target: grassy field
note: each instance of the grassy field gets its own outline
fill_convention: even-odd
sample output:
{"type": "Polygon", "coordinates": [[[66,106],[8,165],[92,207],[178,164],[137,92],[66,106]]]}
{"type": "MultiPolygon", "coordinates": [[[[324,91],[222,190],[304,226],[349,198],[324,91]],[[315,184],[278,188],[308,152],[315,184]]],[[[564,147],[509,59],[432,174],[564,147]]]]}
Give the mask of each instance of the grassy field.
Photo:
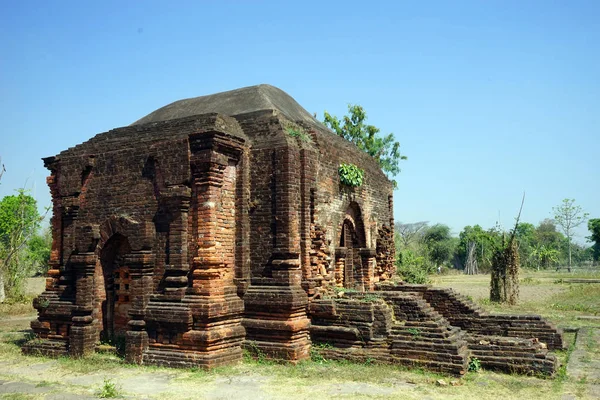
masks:
{"type": "MultiPolygon", "coordinates": [[[[393,366],[336,362],[324,360],[315,351],[313,360],[294,365],[273,363],[247,355],[242,363],[208,372],[200,370],[180,370],[143,366],[133,366],[112,355],[98,354],[83,360],[63,358],[56,360],[40,357],[26,357],[21,354],[19,346],[28,335],[28,320],[34,316],[26,306],[21,306],[28,314],[19,316],[15,305],[0,307],[0,381],[17,381],[24,387],[23,392],[3,394],[0,384],[0,398],[13,399],[35,399],[50,395],[69,393],[84,398],[110,393],[133,398],[149,398],[174,400],[190,398],[223,399],[325,399],[336,397],[351,399],[377,399],[390,398],[423,399],[535,399],[594,398],[590,391],[590,384],[600,384],[586,379],[575,380],[567,376],[563,367],[555,379],[502,374],[487,371],[471,372],[461,379],[393,366]]],[[[523,274],[521,287],[522,303],[513,307],[491,305],[487,300],[489,276],[446,275],[434,277],[434,284],[451,288],[471,297],[485,308],[493,312],[540,313],[561,326],[600,326],[600,322],[577,318],[586,315],[598,315],[600,311],[600,284],[567,284],[563,280],[573,278],[572,274],[535,273],[523,274]]],[[[563,365],[571,353],[567,350],[557,353],[563,365]]],[[[568,333],[567,340],[573,344],[574,334],[568,333]]]]}
{"type": "Polygon", "coordinates": [[[488,311],[501,313],[538,314],[543,316],[562,327],[573,327],[595,325],[600,325],[600,321],[578,319],[582,316],[600,316],[600,283],[568,283],[568,280],[577,278],[584,279],[600,279],[600,273],[586,273],[582,274],[547,272],[527,272],[521,272],[520,279],[520,301],[516,306],[500,305],[489,302],[489,295],[490,275],[467,276],[460,274],[437,276],[432,277],[432,285],[452,288],[456,291],[469,297],[488,311]]]}

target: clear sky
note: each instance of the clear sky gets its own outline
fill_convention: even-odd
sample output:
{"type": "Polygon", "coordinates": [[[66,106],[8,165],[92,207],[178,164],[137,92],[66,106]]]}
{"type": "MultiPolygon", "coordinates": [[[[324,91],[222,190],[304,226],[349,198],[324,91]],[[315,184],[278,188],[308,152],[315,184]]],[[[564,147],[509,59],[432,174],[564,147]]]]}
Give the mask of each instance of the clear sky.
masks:
{"type": "MultiPolygon", "coordinates": [[[[130,123],[172,101],[263,83],[273,84],[287,92],[311,113],[343,115],[349,103],[358,103],[366,109],[371,123],[395,135],[408,159],[403,164],[394,201],[396,220],[407,222],[426,220],[448,224],[457,235],[464,225],[494,226],[498,216],[505,229],[513,225],[523,191],[527,193],[522,219],[535,224],[551,215],[551,207],[571,197],[594,217],[600,218],[600,1],[441,1],[437,2],[269,1],[0,1],[0,155],[7,170],[0,185],[0,197],[27,184],[43,207],[51,204],[41,157],[52,156],[101,132],[130,123]]],[[[581,243],[588,229],[580,229],[581,243]]]]}

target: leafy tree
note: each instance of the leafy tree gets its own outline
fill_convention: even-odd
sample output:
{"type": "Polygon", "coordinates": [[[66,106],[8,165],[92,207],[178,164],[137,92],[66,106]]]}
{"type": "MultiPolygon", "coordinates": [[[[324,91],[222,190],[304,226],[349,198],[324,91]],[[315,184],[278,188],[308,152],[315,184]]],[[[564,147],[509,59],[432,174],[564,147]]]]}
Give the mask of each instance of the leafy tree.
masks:
{"type": "Polygon", "coordinates": [[[580,265],[584,263],[593,261],[593,248],[584,246],[577,243],[572,243],[572,256],[573,262],[580,265]]]}
{"type": "Polygon", "coordinates": [[[536,244],[531,251],[529,258],[532,263],[536,266],[538,271],[540,267],[545,268],[550,266],[559,262],[560,252],[558,249],[547,247],[544,245],[536,244]]]}
{"type": "Polygon", "coordinates": [[[531,255],[537,243],[536,232],[535,226],[530,223],[522,222],[517,225],[516,229],[515,238],[517,242],[520,259],[524,264],[524,266],[532,267],[535,265],[534,260],[531,255]]]}
{"type": "Polygon", "coordinates": [[[575,199],[564,199],[560,205],[556,207],[553,207],[553,211],[556,222],[561,228],[567,238],[568,248],[568,272],[571,272],[572,260],[572,238],[574,234],[574,229],[585,222],[589,214],[585,213],[579,205],[574,205],[575,199]]]}
{"type": "Polygon", "coordinates": [[[451,236],[450,229],[447,225],[441,224],[437,224],[430,227],[424,232],[422,241],[427,251],[427,257],[436,267],[440,267],[444,262],[449,261],[452,254],[456,246],[456,241],[451,236]]]}
{"type": "Polygon", "coordinates": [[[588,238],[589,240],[594,242],[592,247],[593,251],[593,261],[600,261],[600,218],[595,218],[588,221],[588,229],[591,234],[588,238]]]}
{"type": "Polygon", "coordinates": [[[26,247],[30,240],[35,234],[43,218],[38,214],[36,201],[23,189],[19,189],[16,195],[5,196],[0,202],[0,302],[4,300],[5,292],[11,297],[19,297],[22,293],[24,281],[32,272],[31,264],[26,262],[26,247]]]}
{"type": "Polygon", "coordinates": [[[542,245],[548,248],[558,250],[562,255],[563,248],[566,248],[566,239],[563,234],[558,231],[555,221],[551,219],[545,219],[540,222],[536,228],[536,240],[537,244],[542,245]]]}
{"type": "Polygon", "coordinates": [[[50,257],[50,252],[52,241],[51,230],[48,226],[41,234],[37,233],[32,236],[27,245],[26,250],[26,258],[33,268],[36,274],[43,274],[47,272],[48,264],[50,257]]]}
{"type": "Polygon", "coordinates": [[[345,115],[341,120],[325,111],[324,114],[324,124],[334,131],[338,135],[355,144],[358,148],[372,156],[377,161],[384,172],[391,178],[400,172],[399,162],[407,157],[400,154],[400,143],[395,141],[392,132],[384,136],[379,135],[380,129],[372,125],[366,124],[367,114],[361,105],[348,105],[348,111],[349,115],[345,115]]]}
{"type": "Polygon", "coordinates": [[[476,249],[475,253],[479,269],[483,272],[489,271],[491,267],[492,257],[495,251],[500,248],[502,239],[498,231],[495,229],[484,230],[479,224],[472,226],[465,226],[459,235],[459,241],[456,250],[456,256],[458,263],[464,267],[467,259],[469,243],[475,243],[476,249]]]}

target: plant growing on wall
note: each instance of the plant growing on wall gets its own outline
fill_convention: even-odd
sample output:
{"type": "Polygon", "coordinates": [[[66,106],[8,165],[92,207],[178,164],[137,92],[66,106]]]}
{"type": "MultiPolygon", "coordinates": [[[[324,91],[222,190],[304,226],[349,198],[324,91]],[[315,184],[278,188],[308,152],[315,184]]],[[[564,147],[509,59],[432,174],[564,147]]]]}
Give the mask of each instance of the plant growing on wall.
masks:
{"type": "Polygon", "coordinates": [[[339,166],[338,170],[340,178],[340,182],[344,185],[352,187],[358,187],[363,184],[364,176],[364,172],[365,171],[353,164],[347,164],[343,163],[339,166]]]}
{"type": "Polygon", "coordinates": [[[399,142],[395,141],[393,134],[383,135],[380,134],[380,129],[372,125],[366,123],[367,115],[363,107],[359,105],[350,105],[348,107],[348,115],[343,116],[341,120],[325,111],[323,123],[338,135],[351,142],[375,159],[396,187],[396,182],[392,178],[400,172],[399,164],[401,160],[406,160],[407,156],[401,155],[399,142]]]}
{"type": "Polygon", "coordinates": [[[285,125],[285,129],[286,133],[290,136],[298,139],[303,142],[309,142],[312,140],[310,134],[306,132],[306,130],[300,126],[299,126],[295,124],[289,123],[285,125]]]}

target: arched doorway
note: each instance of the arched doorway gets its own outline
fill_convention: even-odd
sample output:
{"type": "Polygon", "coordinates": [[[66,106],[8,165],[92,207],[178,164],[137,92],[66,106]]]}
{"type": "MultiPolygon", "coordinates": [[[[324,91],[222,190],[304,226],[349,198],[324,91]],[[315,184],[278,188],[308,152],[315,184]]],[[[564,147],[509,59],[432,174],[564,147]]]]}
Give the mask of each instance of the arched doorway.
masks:
{"type": "Polygon", "coordinates": [[[365,235],[364,226],[360,209],[356,202],[352,202],[347,209],[344,218],[341,228],[339,241],[340,247],[346,248],[346,253],[344,269],[344,281],[343,286],[347,288],[354,288],[357,283],[357,272],[360,270],[362,261],[360,256],[359,249],[365,247],[365,235]]]}
{"type": "Polygon", "coordinates": [[[130,276],[129,267],[125,264],[126,255],[132,251],[126,236],[116,233],[110,238],[101,249],[99,256],[99,261],[96,268],[96,275],[97,283],[95,289],[95,319],[99,320],[100,340],[115,344],[119,347],[118,343],[125,335],[129,318],[128,312],[131,305],[130,290],[130,276]]]}

